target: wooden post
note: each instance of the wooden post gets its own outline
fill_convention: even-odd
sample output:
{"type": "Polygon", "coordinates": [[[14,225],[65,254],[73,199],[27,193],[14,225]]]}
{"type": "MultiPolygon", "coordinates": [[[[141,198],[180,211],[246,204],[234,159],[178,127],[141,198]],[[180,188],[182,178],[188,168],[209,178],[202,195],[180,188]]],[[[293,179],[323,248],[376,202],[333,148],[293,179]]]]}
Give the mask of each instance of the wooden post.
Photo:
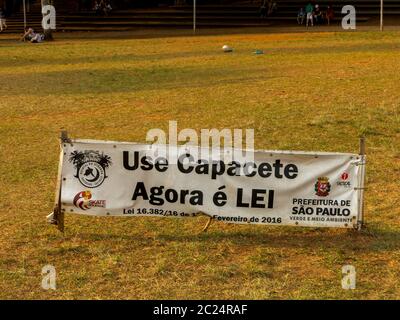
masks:
{"type": "MultiPolygon", "coordinates": [[[[55,202],[53,214],[54,214],[53,220],[52,224],[53,223],[58,226],[57,227],[60,232],[64,232],[64,212],[62,208],[61,201],[62,179],[62,169],[64,154],[63,148],[61,147],[60,155],[59,160],[58,173],[56,187],[55,202]]],[[[67,131],[62,131],[60,137],[60,143],[63,144],[67,143],[71,143],[71,141],[68,137],[68,135],[67,131]]]]}
{"type": "Polygon", "coordinates": [[[360,139],[360,149],[359,154],[361,155],[365,155],[365,138],[363,135],[360,139]]]}
{"type": "Polygon", "coordinates": [[[56,224],[59,231],[63,233],[64,233],[64,211],[62,211],[61,204],[61,182],[59,177],[57,181],[56,198],[54,210],[54,224],[56,224]]]}
{"type": "Polygon", "coordinates": [[[61,137],[60,135],[61,143],[71,143],[71,140],[68,136],[68,132],[64,130],[65,131],[61,131],[61,137]]]}
{"type": "Polygon", "coordinates": [[[365,162],[366,148],[365,142],[365,138],[363,135],[360,139],[360,147],[359,151],[360,159],[360,163],[359,165],[361,166],[360,171],[360,180],[361,180],[358,187],[359,191],[359,212],[357,224],[357,229],[360,231],[363,226],[364,222],[364,188],[365,170],[365,166],[366,166],[365,162]]]}

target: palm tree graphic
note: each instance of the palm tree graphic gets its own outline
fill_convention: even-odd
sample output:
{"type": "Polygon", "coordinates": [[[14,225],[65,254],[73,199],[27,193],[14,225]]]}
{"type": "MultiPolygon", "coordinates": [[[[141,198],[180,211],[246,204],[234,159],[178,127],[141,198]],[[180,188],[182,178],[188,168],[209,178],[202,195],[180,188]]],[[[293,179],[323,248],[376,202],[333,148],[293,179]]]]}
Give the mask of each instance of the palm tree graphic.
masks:
{"type": "Polygon", "coordinates": [[[111,157],[108,157],[110,156],[104,154],[103,152],[100,156],[98,164],[99,163],[103,168],[107,168],[111,165],[112,165],[111,157]]]}
{"type": "MultiPolygon", "coordinates": [[[[102,152],[101,154],[97,151],[86,151],[84,152],[75,150],[71,154],[69,158],[69,162],[72,162],[77,171],[75,177],[78,178],[79,174],[79,170],[82,165],[86,162],[90,160],[92,160],[100,164],[104,170],[104,174],[106,169],[112,164],[111,157],[110,157],[102,152]]],[[[85,176],[91,174],[93,175],[92,169],[91,172],[89,167],[88,169],[85,173],[85,176]]],[[[107,177],[106,175],[105,178],[107,177]]]]}
{"type": "Polygon", "coordinates": [[[75,177],[78,178],[79,169],[85,161],[85,159],[86,157],[84,152],[75,150],[75,151],[72,152],[69,158],[69,162],[72,162],[77,171],[75,177]]]}
{"type": "Polygon", "coordinates": [[[98,163],[103,167],[105,176],[104,178],[107,178],[106,171],[105,169],[112,165],[111,157],[108,156],[103,153],[101,153],[98,163]]]}

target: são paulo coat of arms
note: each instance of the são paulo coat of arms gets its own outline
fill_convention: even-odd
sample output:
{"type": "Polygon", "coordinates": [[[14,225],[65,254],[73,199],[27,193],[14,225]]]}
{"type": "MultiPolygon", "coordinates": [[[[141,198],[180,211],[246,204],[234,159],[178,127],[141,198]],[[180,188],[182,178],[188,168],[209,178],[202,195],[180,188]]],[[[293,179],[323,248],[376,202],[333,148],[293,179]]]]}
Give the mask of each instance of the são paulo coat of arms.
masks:
{"type": "Polygon", "coordinates": [[[331,185],[328,177],[319,177],[316,183],[315,184],[315,191],[317,196],[319,196],[323,197],[328,196],[331,189],[331,185]]]}

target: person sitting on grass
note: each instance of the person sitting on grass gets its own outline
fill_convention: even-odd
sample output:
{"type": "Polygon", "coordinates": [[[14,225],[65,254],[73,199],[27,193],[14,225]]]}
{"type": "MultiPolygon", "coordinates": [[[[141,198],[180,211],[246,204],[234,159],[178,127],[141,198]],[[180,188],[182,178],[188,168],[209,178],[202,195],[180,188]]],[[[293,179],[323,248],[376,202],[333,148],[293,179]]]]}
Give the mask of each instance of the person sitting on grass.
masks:
{"type": "Polygon", "coordinates": [[[20,41],[29,41],[32,43],[39,43],[43,41],[44,39],[44,34],[39,33],[35,33],[33,29],[31,28],[26,28],[25,31],[24,35],[20,38],[20,41]]]}
{"type": "Polygon", "coordinates": [[[304,23],[304,18],[305,20],[306,15],[305,11],[303,7],[301,7],[298,12],[297,17],[297,21],[299,25],[304,23]]]}
{"type": "Polygon", "coordinates": [[[327,24],[330,25],[330,23],[334,18],[334,11],[331,5],[328,5],[326,12],[326,16],[327,24]]]}
{"type": "Polygon", "coordinates": [[[309,22],[311,22],[311,26],[315,25],[314,24],[313,22],[314,6],[309,2],[306,7],[305,9],[306,13],[306,27],[310,26],[309,25],[309,22]]]}

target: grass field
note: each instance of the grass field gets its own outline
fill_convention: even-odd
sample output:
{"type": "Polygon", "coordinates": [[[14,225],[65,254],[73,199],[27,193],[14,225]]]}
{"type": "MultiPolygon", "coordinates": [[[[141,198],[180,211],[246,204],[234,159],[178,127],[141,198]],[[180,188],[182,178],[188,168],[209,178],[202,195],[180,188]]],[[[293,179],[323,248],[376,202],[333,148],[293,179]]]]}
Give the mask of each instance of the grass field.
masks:
{"type": "Polygon", "coordinates": [[[117,38],[113,39],[64,37],[57,33],[55,42],[33,45],[0,38],[0,299],[74,299],[79,298],[102,299],[183,299],[188,298],[211,299],[315,299],[319,298],[338,299],[400,299],[400,93],[400,32],[389,32],[351,32],[250,34],[156,37],[137,39],[117,38]],[[52,209],[58,162],[58,138],[60,130],[67,129],[72,137],[128,141],[144,141],[147,130],[153,128],[167,128],[169,120],[177,120],[179,128],[255,128],[255,148],[353,152],[358,152],[358,137],[366,135],[368,153],[366,204],[366,229],[359,233],[348,230],[253,226],[213,223],[207,233],[200,234],[206,218],[184,220],[161,218],[98,218],[67,215],[65,235],[46,223],[45,217],[52,209]],[[57,291],[46,291],[41,288],[41,268],[47,264],[55,265],[57,272],[57,291]],[[344,291],[341,286],[341,267],[346,264],[355,265],[357,273],[357,289],[344,291]],[[223,54],[220,48],[228,43],[236,50],[231,54],[223,54]],[[253,49],[264,49],[265,55],[253,55],[253,49]]]}

